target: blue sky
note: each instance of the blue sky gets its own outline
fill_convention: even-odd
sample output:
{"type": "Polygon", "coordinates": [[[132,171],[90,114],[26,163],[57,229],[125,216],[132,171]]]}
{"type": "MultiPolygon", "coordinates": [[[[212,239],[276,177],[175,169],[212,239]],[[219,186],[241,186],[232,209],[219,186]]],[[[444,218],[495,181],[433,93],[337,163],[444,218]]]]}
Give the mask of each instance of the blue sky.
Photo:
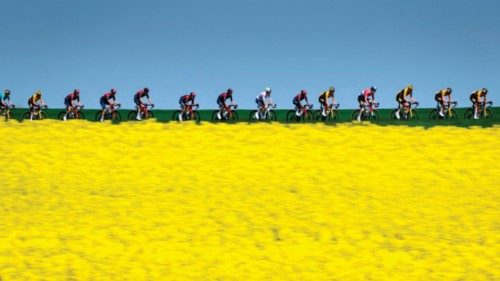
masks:
{"type": "Polygon", "coordinates": [[[98,107],[98,98],[112,87],[118,89],[118,99],[127,107],[131,107],[133,93],[142,87],[149,86],[155,104],[160,108],[176,108],[179,96],[193,90],[199,93],[199,102],[203,108],[214,108],[216,96],[229,87],[234,88],[236,101],[244,108],[254,108],[254,97],[266,86],[273,87],[273,98],[280,108],[290,108],[292,97],[302,89],[307,89],[317,106],[317,94],[333,85],[338,89],[336,95],[343,108],[355,108],[358,91],[374,84],[379,90],[377,97],[383,107],[395,107],[394,94],[408,83],[413,83],[415,95],[423,106],[434,106],[433,95],[439,88],[452,87],[460,106],[469,106],[468,96],[475,88],[486,87],[490,90],[490,98],[499,102],[500,75],[500,0],[439,0],[399,1],[395,0],[351,1],[326,0],[298,1],[241,1],[215,0],[211,1],[173,0],[164,1],[90,0],[19,0],[0,2],[2,17],[0,32],[0,88],[12,89],[12,99],[16,104],[24,106],[28,97],[36,89],[41,89],[50,107],[63,107],[63,97],[75,88],[81,89],[83,103],[88,107],[98,107]]]}

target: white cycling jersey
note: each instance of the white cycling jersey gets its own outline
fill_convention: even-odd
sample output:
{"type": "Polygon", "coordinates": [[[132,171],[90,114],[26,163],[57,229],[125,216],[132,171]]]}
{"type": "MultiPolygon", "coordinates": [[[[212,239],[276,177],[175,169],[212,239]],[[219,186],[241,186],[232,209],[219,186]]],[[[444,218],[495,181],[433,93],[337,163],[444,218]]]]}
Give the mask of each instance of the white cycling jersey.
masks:
{"type": "Polygon", "coordinates": [[[260,93],[257,97],[257,99],[265,102],[267,98],[268,102],[268,103],[272,103],[272,101],[270,95],[269,93],[269,95],[264,91],[260,93]]]}

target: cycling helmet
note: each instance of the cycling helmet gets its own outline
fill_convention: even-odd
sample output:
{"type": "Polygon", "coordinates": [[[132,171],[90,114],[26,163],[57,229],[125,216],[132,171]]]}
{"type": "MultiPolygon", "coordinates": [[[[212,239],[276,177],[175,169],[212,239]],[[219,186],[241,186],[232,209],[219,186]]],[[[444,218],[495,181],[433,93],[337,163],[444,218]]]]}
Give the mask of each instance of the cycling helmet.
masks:
{"type": "Polygon", "coordinates": [[[73,93],[76,95],[79,95],[80,91],[77,89],[75,89],[73,93]]]}
{"type": "Polygon", "coordinates": [[[41,96],[41,92],[42,91],[38,90],[35,92],[35,96],[41,96]]]}
{"type": "Polygon", "coordinates": [[[266,87],[265,90],[266,91],[264,92],[271,93],[271,88],[270,87],[266,87]]]}
{"type": "Polygon", "coordinates": [[[189,95],[193,97],[196,97],[196,93],[195,92],[191,92],[189,95]]]}
{"type": "Polygon", "coordinates": [[[334,92],[335,92],[335,88],[334,87],[330,87],[329,90],[329,91],[334,92]]]}
{"type": "Polygon", "coordinates": [[[149,89],[150,88],[146,87],[142,90],[146,93],[149,93],[149,89]]]}
{"type": "Polygon", "coordinates": [[[413,86],[414,85],[410,84],[406,87],[408,87],[408,89],[413,90],[413,86]]]}
{"type": "Polygon", "coordinates": [[[452,92],[452,90],[449,86],[446,90],[450,92],[452,92]]]}
{"type": "Polygon", "coordinates": [[[306,90],[301,90],[300,94],[303,94],[301,95],[307,96],[307,94],[306,90]]]}
{"type": "Polygon", "coordinates": [[[7,89],[4,91],[5,95],[10,95],[10,90],[7,89]]]}
{"type": "Polygon", "coordinates": [[[233,92],[233,91],[230,87],[227,91],[227,93],[232,94],[233,92]]]}
{"type": "Polygon", "coordinates": [[[110,92],[113,96],[114,95],[116,94],[116,90],[115,89],[111,89],[110,92]]]}
{"type": "Polygon", "coordinates": [[[489,91],[485,88],[481,89],[483,90],[486,95],[488,92],[489,91]]]}
{"type": "Polygon", "coordinates": [[[372,86],[371,89],[374,93],[375,92],[377,91],[377,88],[374,86],[372,86]]]}

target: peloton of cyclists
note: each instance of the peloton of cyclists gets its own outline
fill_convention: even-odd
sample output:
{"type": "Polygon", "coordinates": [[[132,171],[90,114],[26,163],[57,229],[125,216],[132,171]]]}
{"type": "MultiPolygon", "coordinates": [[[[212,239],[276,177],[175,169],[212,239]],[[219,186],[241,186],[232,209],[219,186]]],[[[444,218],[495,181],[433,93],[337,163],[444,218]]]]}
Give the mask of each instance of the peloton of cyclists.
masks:
{"type": "Polygon", "coordinates": [[[220,94],[217,99],[217,103],[219,107],[219,112],[217,113],[217,117],[219,120],[226,117],[228,113],[228,106],[226,105],[226,101],[228,98],[231,102],[231,105],[235,105],[234,101],[233,100],[233,91],[230,87],[227,91],[220,94]]]}
{"type": "Polygon", "coordinates": [[[445,100],[446,96],[448,100],[448,104],[452,102],[451,93],[452,95],[452,89],[448,87],[448,88],[438,91],[435,95],[435,100],[438,104],[439,111],[439,115],[440,117],[444,117],[445,100]]]}
{"type": "Polygon", "coordinates": [[[77,106],[81,106],[79,94],[80,94],[80,91],[77,89],[76,88],[73,92],[65,97],[64,102],[66,109],[65,115],[63,116],[63,120],[66,121],[67,121],[67,116],[70,111],[74,109],[73,108],[77,106]]]}
{"type": "Polygon", "coordinates": [[[145,97],[146,98],[148,103],[151,104],[152,104],[152,102],[149,95],[149,89],[150,88],[146,87],[137,92],[134,96],[134,102],[136,106],[137,112],[136,120],[142,120],[141,114],[142,110],[144,107],[145,106],[143,101],[141,100],[145,97]]]}
{"type": "Polygon", "coordinates": [[[358,101],[360,109],[359,114],[357,118],[358,121],[361,121],[361,117],[364,112],[370,109],[373,103],[375,103],[375,92],[377,91],[376,87],[372,86],[372,87],[366,89],[362,91],[358,97],[358,101]]]}
{"type": "Polygon", "coordinates": [[[272,91],[270,87],[266,87],[264,91],[262,92],[256,97],[255,102],[256,103],[258,107],[258,111],[254,114],[256,119],[260,119],[259,116],[259,112],[261,112],[267,110],[268,106],[273,106],[273,102],[271,98],[271,93],[272,91]]]}
{"type": "Polygon", "coordinates": [[[39,109],[41,107],[46,105],[42,98],[42,94],[40,90],[36,90],[38,91],[35,91],[34,95],[29,98],[28,101],[28,105],[30,109],[30,120],[33,120],[34,114],[35,116],[35,111],[39,109]]]}
{"type": "Polygon", "coordinates": [[[294,97],[292,102],[294,105],[296,109],[296,113],[295,113],[298,117],[302,116],[302,113],[305,106],[312,106],[308,103],[307,92],[306,90],[301,90],[301,92],[294,97]],[[302,105],[302,100],[305,100],[305,105],[302,105]]]}
{"type": "Polygon", "coordinates": [[[105,93],[100,99],[100,103],[102,110],[102,115],[100,119],[100,122],[103,122],[106,115],[107,111],[109,111],[111,107],[118,104],[116,100],[116,93],[117,93],[115,89],[111,89],[110,92],[105,93]]]}
{"type": "Polygon", "coordinates": [[[188,106],[193,106],[195,105],[194,101],[195,101],[196,94],[195,92],[191,92],[190,94],[184,95],[180,97],[179,102],[181,109],[181,114],[179,114],[179,121],[183,121],[182,120],[183,115],[187,112],[188,108],[188,106]]]}
{"type": "Polygon", "coordinates": [[[331,98],[332,100],[331,106],[335,105],[336,103],[334,96],[335,90],[335,88],[334,87],[330,87],[329,89],[321,94],[320,95],[318,99],[319,105],[320,103],[320,108],[322,111],[322,116],[326,116],[327,115],[326,110],[327,110],[329,106],[328,103],[328,99],[331,98]]]}
{"type": "Polygon", "coordinates": [[[473,92],[470,97],[470,101],[472,102],[474,109],[474,114],[473,118],[475,119],[479,119],[478,115],[479,107],[480,104],[484,107],[487,101],[487,95],[488,91],[486,88],[482,88],[473,92]]]}
{"type": "Polygon", "coordinates": [[[395,114],[397,119],[400,119],[400,112],[402,109],[404,110],[412,104],[409,103],[415,103],[416,101],[413,96],[413,86],[414,85],[410,84],[408,86],[396,94],[396,100],[398,103],[398,109],[395,114]]]}

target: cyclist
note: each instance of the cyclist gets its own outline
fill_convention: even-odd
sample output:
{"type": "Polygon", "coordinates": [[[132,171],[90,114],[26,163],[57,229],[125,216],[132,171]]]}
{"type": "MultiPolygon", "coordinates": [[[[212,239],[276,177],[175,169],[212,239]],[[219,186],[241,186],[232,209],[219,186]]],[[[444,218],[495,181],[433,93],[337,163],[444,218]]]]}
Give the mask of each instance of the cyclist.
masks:
{"type": "Polygon", "coordinates": [[[358,101],[360,109],[360,112],[357,118],[358,121],[361,121],[361,117],[364,111],[367,110],[366,107],[371,106],[375,101],[375,93],[377,90],[377,88],[373,86],[371,87],[366,89],[362,91],[358,97],[358,101]]]}
{"type": "Polygon", "coordinates": [[[484,108],[487,101],[487,98],[486,98],[488,91],[486,88],[482,88],[473,92],[470,97],[471,102],[473,103],[474,111],[474,119],[479,119],[478,115],[479,107],[480,102],[484,108]]]}
{"type": "Polygon", "coordinates": [[[271,89],[270,87],[266,87],[264,91],[259,94],[256,98],[255,101],[257,105],[259,110],[255,113],[255,118],[258,119],[259,119],[259,111],[263,110],[262,109],[266,110],[267,109],[269,105],[273,106],[273,102],[271,98],[271,89]]]}
{"type": "Polygon", "coordinates": [[[181,114],[179,114],[179,121],[182,121],[182,117],[187,111],[187,107],[188,105],[192,106],[195,105],[194,102],[196,95],[196,93],[194,92],[189,93],[191,94],[184,95],[179,99],[179,103],[181,107],[181,114]]]}
{"type": "Polygon", "coordinates": [[[34,93],[35,94],[28,99],[28,104],[30,108],[30,120],[33,120],[35,110],[38,110],[41,106],[45,106],[46,105],[42,98],[42,95],[40,90],[38,90],[34,93]]]}
{"type": "Polygon", "coordinates": [[[232,93],[233,95],[233,91],[230,87],[226,92],[220,94],[217,99],[217,103],[219,106],[219,111],[217,114],[217,118],[220,119],[222,118],[222,112],[224,109],[224,116],[227,115],[228,107],[226,104],[226,100],[228,99],[230,100],[232,105],[236,104],[234,103],[232,93]]]}
{"type": "Polygon", "coordinates": [[[301,90],[301,92],[294,97],[293,102],[296,108],[296,115],[300,117],[302,113],[303,107],[301,103],[302,100],[305,100],[306,104],[306,106],[310,106],[308,102],[307,95],[307,91],[305,90],[301,90]]]}
{"type": "Polygon", "coordinates": [[[10,90],[7,89],[4,91],[5,92],[0,94],[0,103],[1,109],[5,109],[9,107],[16,107],[12,103],[10,99],[10,90]]]}
{"type": "Polygon", "coordinates": [[[451,97],[452,91],[452,89],[448,87],[448,88],[440,90],[440,91],[435,94],[435,99],[438,104],[439,112],[439,116],[444,117],[445,99],[446,96],[450,104],[452,101],[451,97]]]}
{"type": "Polygon", "coordinates": [[[102,110],[102,115],[100,121],[103,122],[107,111],[113,106],[118,104],[116,100],[116,95],[117,91],[115,89],[111,89],[110,92],[104,94],[100,99],[100,103],[102,110]]]}
{"type": "Polygon", "coordinates": [[[410,106],[409,102],[413,103],[417,101],[413,98],[412,92],[413,94],[413,86],[414,85],[410,84],[399,92],[398,92],[396,96],[396,100],[398,103],[398,109],[395,114],[398,120],[399,118],[400,120],[400,113],[401,109],[410,106]],[[409,101],[408,99],[409,96],[409,101]]]}
{"type": "Polygon", "coordinates": [[[149,89],[150,88],[146,87],[141,90],[138,91],[134,96],[134,102],[136,105],[137,111],[137,115],[136,119],[139,120],[141,120],[141,110],[144,106],[144,104],[142,100],[143,97],[146,97],[149,104],[152,104],[152,102],[149,96],[149,89]]]}
{"type": "Polygon", "coordinates": [[[322,115],[325,116],[327,115],[326,112],[327,107],[328,109],[328,98],[331,98],[332,100],[332,105],[337,103],[336,102],[334,96],[335,89],[334,87],[330,87],[329,90],[326,91],[322,93],[319,97],[318,101],[320,104],[320,108],[322,111],[322,115]]]}
{"type": "Polygon", "coordinates": [[[80,96],[79,98],[80,91],[77,89],[75,89],[72,93],[66,96],[64,102],[66,108],[66,112],[63,118],[64,121],[68,120],[67,119],[67,115],[75,106],[80,105],[80,96]],[[79,102],[75,104],[75,101],[79,102]]]}

